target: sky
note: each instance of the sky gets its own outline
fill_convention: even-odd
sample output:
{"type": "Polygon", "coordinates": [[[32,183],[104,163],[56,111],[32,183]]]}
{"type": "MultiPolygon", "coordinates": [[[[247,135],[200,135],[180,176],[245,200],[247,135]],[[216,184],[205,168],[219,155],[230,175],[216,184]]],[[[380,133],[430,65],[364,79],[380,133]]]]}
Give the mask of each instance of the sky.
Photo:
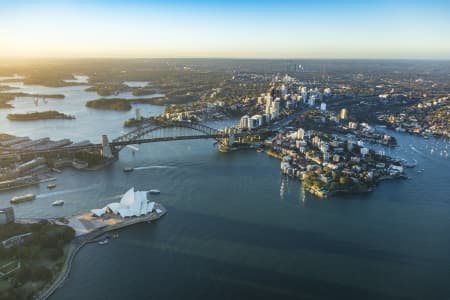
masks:
{"type": "Polygon", "coordinates": [[[85,57],[194,58],[198,57],[219,58],[394,58],[417,59],[450,59],[450,1],[433,0],[387,1],[320,0],[298,1],[239,0],[217,1],[198,0],[194,1],[137,1],[74,0],[44,1],[0,0],[0,57],[85,57]]]}

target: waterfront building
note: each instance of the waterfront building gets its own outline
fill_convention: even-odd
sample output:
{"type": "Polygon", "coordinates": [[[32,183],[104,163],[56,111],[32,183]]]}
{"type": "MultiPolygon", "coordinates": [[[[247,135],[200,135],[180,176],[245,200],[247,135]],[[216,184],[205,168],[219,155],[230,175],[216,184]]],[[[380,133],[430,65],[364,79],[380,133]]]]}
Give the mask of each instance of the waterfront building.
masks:
{"type": "Polygon", "coordinates": [[[22,150],[35,146],[48,143],[50,140],[50,138],[46,137],[47,138],[42,138],[40,139],[27,141],[20,143],[15,144],[10,147],[11,149],[18,150],[22,150]]]}
{"type": "Polygon", "coordinates": [[[249,116],[247,115],[245,115],[241,117],[240,122],[240,127],[241,129],[245,129],[249,128],[249,116]]]}
{"type": "Polygon", "coordinates": [[[342,120],[346,120],[348,117],[348,112],[346,108],[342,108],[344,109],[341,109],[340,114],[340,119],[342,120]]]}
{"type": "Polygon", "coordinates": [[[248,118],[248,122],[247,129],[251,130],[252,129],[256,127],[254,126],[255,124],[253,119],[252,118],[248,118]]]}
{"type": "Polygon", "coordinates": [[[28,137],[16,137],[12,138],[3,140],[0,142],[0,146],[6,147],[10,147],[9,146],[25,142],[29,142],[31,139],[28,137]]]}
{"type": "Polygon", "coordinates": [[[0,225],[1,225],[14,222],[15,220],[14,210],[13,207],[6,207],[8,208],[4,208],[0,209],[0,225]]]}
{"type": "Polygon", "coordinates": [[[358,123],[354,122],[349,122],[348,125],[349,128],[352,129],[357,129],[358,125],[358,123]]]}
{"type": "Polygon", "coordinates": [[[19,165],[16,167],[16,171],[20,173],[31,170],[32,169],[40,165],[42,165],[46,163],[46,159],[42,157],[38,157],[36,158],[19,165]]]}
{"type": "Polygon", "coordinates": [[[122,217],[133,217],[145,215],[152,212],[155,208],[155,202],[149,202],[147,198],[148,191],[135,191],[133,186],[124,194],[119,202],[111,203],[100,209],[96,209],[90,210],[94,215],[100,217],[108,213],[116,214],[122,217]]]}
{"type": "Polygon", "coordinates": [[[264,122],[263,121],[263,117],[260,115],[255,115],[251,117],[251,121],[253,122],[254,127],[258,127],[262,126],[264,122]]]}

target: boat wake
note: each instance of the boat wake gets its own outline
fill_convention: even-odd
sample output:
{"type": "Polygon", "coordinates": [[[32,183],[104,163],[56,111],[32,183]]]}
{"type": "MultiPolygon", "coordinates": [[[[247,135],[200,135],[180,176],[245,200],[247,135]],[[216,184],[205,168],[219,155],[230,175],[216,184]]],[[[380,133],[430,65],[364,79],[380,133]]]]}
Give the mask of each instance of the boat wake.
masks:
{"type": "Polygon", "coordinates": [[[111,200],[118,199],[123,198],[121,197],[125,194],[119,194],[117,195],[112,196],[102,199],[103,200],[111,200]]]}
{"type": "Polygon", "coordinates": [[[430,159],[430,156],[426,153],[417,149],[417,148],[412,145],[409,145],[409,148],[414,152],[422,156],[423,157],[430,159]]]}
{"type": "Polygon", "coordinates": [[[155,169],[172,169],[177,167],[171,166],[163,166],[155,165],[153,166],[149,166],[135,167],[134,170],[138,170],[155,169]]]}
{"type": "Polygon", "coordinates": [[[93,190],[97,188],[96,184],[92,186],[84,187],[85,188],[70,189],[59,191],[52,192],[48,193],[40,194],[35,197],[39,198],[44,198],[57,196],[74,193],[85,191],[93,190]]]}

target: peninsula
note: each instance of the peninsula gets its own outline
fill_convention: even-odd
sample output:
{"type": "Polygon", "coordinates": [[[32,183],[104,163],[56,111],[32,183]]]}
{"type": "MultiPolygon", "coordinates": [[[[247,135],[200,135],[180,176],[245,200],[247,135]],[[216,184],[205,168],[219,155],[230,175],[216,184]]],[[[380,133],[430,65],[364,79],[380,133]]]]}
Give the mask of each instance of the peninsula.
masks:
{"type": "Polygon", "coordinates": [[[110,110],[123,111],[127,111],[131,110],[133,104],[146,104],[159,105],[174,104],[180,102],[187,101],[186,99],[182,100],[179,98],[155,97],[150,98],[136,98],[132,99],[120,98],[103,98],[92,100],[86,102],[86,107],[98,109],[110,110]]]}
{"type": "Polygon", "coordinates": [[[13,108],[14,106],[9,103],[7,103],[13,100],[17,97],[32,97],[45,98],[60,99],[64,99],[66,95],[60,94],[33,94],[21,92],[2,92],[4,93],[0,93],[0,109],[2,109],[13,108]]]}

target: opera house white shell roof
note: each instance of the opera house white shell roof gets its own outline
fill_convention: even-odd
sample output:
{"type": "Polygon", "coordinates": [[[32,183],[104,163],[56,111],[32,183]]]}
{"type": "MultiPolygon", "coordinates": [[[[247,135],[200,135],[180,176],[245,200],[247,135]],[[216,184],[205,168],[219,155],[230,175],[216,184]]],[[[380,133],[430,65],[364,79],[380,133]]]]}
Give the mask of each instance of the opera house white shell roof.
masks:
{"type": "Polygon", "coordinates": [[[149,213],[153,211],[155,207],[155,202],[149,202],[147,199],[147,191],[134,191],[134,186],[124,194],[119,202],[110,203],[103,208],[99,209],[94,209],[90,211],[97,216],[101,216],[107,213],[112,213],[117,214],[123,217],[141,216],[149,213]]]}

